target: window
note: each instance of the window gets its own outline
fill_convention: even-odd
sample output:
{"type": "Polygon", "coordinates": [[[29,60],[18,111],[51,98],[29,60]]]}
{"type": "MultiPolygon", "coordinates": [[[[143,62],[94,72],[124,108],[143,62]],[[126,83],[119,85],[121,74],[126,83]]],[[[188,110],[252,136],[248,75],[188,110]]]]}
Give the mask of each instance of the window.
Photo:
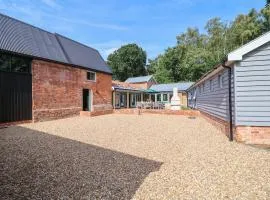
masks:
{"type": "Polygon", "coordinates": [[[168,94],[163,94],[163,101],[168,101],[168,94]]]}
{"type": "Polygon", "coordinates": [[[31,59],[29,58],[24,57],[20,56],[12,55],[0,52],[0,71],[12,72],[27,73],[31,73],[31,59]]]}
{"type": "Polygon", "coordinates": [[[218,87],[221,88],[223,87],[223,78],[220,74],[218,77],[218,87]]]}
{"type": "Polygon", "coordinates": [[[155,94],[152,94],[151,97],[151,101],[154,102],[155,102],[155,94]]]}
{"type": "Polygon", "coordinates": [[[157,94],[157,101],[160,102],[161,100],[161,94],[157,94]]]}
{"type": "Polygon", "coordinates": [[[211,92],[213,89],[213,80],[210,80],[209,85],[210,83],[209,87],[211,92]]]}
{"type": "Polygon", "coordinates": [[[87,80],[96,81],[96,73],[94,72],[87,72],[87,80]]]}
{"type": "Polygon", "coordinates": [[[10,56],[6,54],[0,54],[0,71],[10,71],[10,56]]]}
{"type": "Polygon", "coordinates": [[[30,68],[29,59],[24,59],[26,58],[13,56],[11,58],[11,71],[13,72],[17,72],[28,73],[30,72],[30,68]]]}
{"type": "Polygon", "coordinates": [[[221,81],[221,86],[224,87],[225,83],[225,78],[226,77],[222,76],[221,81]]]}
{"type": "Polygon", "coordinates": [[[202,88],[203,93],[205,90],[205,83],[203,83],[202,88]]]}

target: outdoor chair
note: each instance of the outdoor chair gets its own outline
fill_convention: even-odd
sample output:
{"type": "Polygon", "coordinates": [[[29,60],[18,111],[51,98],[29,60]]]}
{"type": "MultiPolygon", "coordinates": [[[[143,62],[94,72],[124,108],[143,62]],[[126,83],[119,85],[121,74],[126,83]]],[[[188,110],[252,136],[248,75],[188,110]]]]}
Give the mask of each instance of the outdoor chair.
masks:
{"type": "Polygon", "coordinates": [[[143,107],[143,102],[137,102],[136,108],[137,107],[138,109],[142,109],[143,107]]]}
{"type": "Polygon", "coordinates": [[[164,103],[160,103],[159,106],[160,109],[165,109],[165,104],[164,103]]]}
{"type": "Polygon", "coordinates": [[[159,109],[159,103],[158,102],[154,102],[152,108],[155,109],[159,109]]]}

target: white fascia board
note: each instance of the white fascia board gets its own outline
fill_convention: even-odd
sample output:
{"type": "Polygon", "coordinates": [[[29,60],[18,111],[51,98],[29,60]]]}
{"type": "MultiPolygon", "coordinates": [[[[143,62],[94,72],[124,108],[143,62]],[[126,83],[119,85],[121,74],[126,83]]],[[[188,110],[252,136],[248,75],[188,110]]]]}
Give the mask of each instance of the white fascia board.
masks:
{"type": "Polygon", "coordinates": [[[228,61],[241,61],[243,59],[243,55],[244,55],[263,45],[270,41],[270,32],[268,32],[259,37],[246,44],[239,48],[233,51],[228,54],[228,61]]]}

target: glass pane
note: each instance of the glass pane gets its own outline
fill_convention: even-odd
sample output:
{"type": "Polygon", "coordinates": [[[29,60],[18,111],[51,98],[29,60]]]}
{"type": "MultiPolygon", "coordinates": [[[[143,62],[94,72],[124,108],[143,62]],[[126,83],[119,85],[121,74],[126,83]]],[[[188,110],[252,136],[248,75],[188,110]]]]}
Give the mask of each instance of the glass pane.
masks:
{"type": "Polygon", "coordinates": [[[90,78],[91,80],[95,80],[95,73],[90,73],[90,78]]]}
{"type": "Polygon", "coordinates": [[[151,96],[151,101],[155,102],[155,95],[153,93],[151,96]]]}
{"type": "Polygon", "coordinates": [[[157,94],[157,101],[161,101],[161,94],[157,94]]]}
{"type": "Polygon", "coordinates": [[[167,94],[163,94],[163,101],[168,101],[168,97],[167,94]]]}
{"type": "Polygon", "coordinates": [[[9,55],[0,53],[0,71],[10,71],[10,57],[9,55]]]}
{"type": "Polygon", "coordinates": [[[12,72],[16,72],[29,73],[30,71],[30,59],[24,58],[22,57],[12,56],[11,61],[11,70],[12,72]]]}
{"type": "Polygon", "coordinates": [[[92,80],[95,81],[95,79],[96,73],[92,72],[87,72],[87,78],[88,80],[92,80]]]}

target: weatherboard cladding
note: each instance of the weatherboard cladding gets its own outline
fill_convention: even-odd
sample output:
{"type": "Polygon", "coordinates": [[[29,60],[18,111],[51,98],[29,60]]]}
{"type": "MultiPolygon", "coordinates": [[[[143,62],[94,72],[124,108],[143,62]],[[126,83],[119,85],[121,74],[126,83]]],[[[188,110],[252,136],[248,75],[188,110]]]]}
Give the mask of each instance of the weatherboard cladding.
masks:
{"type": "Polygon", "coordinates": [[[87,68],[108,73],[111,73],[111,69],[107,65],[100,55],[98,51],[74,41],[59,35],[51,33],[41,29],[4,15],[0,13],[0,50],[2,50],[16,53],[48,60],[65,63],[73,65],[87,68]]]}
{"type": "Polygon", "coordinates": [[[148,75],[148,76],[133,77],[128,78],[125,82],[130,83],[137,83],[146,82],[150,81],[150,80],[153,76],[152,75],[148,75]]]}
{"type": "MultiPolygon", "coordinates": [[[[188,103],[189,107],[192,107],[202,111],[216,117],[226,121],[229,121],[229,112],[228,105],[229,101],[228,84],[228,69],[225,69],[220,72],[202,82],[200,85],[196,86],[193,88],[189,89],[188,94],[188,103]],[[222,87],[219,87],[219,82],[218,84],[219,78],[219,74],[223,80],[223,82],[222,87]],[[212,87],[210,91],[210,88],[210,81],[211,79],[212,87]],[[200,90],[200,86],[201,88],[201,93],[200,90]]],[[[234,102],[234,76],[233,69],[232,70],[232,102],[234,102]]],[[[234,103],[233,103],[232,107],[233,115],[233,123],[234,121],[234,103]]]]}
{"type": "Polygon", "coordinates": [[[151,86],[150,89],[154,90],[158,92],[172,92],[174,87],[178,88],[178,91],[185,91],[194,83],[192,82],[181,82],[183,83],[179,83],[163,84],[156,84],[151,86]]]}
{"type": "Polygon", "coordinates": [[[243,60],[236,64],[235,72],[236,78],[235,82],[236,88],[236,124],[239,125],[262,126],[270,126],[270,42],[266,43],[266,44],[243,56],[243,60]]]}

